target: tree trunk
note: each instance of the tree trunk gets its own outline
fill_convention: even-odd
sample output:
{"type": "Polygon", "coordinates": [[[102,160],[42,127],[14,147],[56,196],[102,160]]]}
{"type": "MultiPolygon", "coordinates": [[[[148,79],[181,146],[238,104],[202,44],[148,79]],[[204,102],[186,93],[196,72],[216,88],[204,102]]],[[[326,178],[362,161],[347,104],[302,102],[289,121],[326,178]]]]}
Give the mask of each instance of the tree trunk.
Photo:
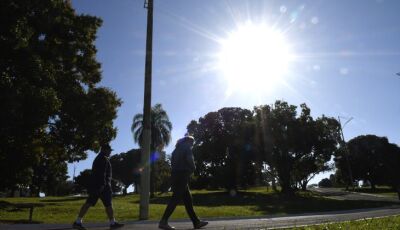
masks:
{"type": "Polygon", "coordinates": [[[134,184],[134,192],[135,194],[139,194],[140,190],[140,184],[136,182],[134,184]]]}
{"type": "Polygon", "coordinates": [[[31,197],[39,197],[39,189],[34,185],[30,185],[30,193],[31,197]]]}
{"type": "Polygon", "coordinates": [[[15,195],[16,187],[14,186],[11,188],[10,197],[14,197],[15,195]]]}
{"type": "Polygon", "coordinates": [[[400,185],[397,185],[397,190],[398,198],[400,201],[400,185]]]}
{"type": "Polygon", "coordinates": [[[301,187],[302,191],[306,191],[307,190],[307,186],[308,182],[309,181],[305,180],[303,182],[302,180],[301,187]]]}
{"type": "Polygon", "coordinates": [[[127,195],[127,189],[129,185],[128,186],[124,186],[123,193],[123,195],[127,195]]]}
{"type": "Polygon", "coordinates": [[[293,189],[292,187],[290,173],[287,169],[289,167],[285,167],[279,170],[278,171],[279,182],[281,187],[281,192],[285,194],[290,195],[293,193],[293,189]]]}
{"type": "Polygon", "coordinates": [[[375,183],[374,183],[371,181],[370,180],[371,186],[372,191],[375,191],[376,187],[375,183]]]}
{"type": "Polygon", "coordinates": [[[271,182],[272,189],[275,193],[277,190],[276,183],[275,182],[275,178],[273,178],[271,182]]]}

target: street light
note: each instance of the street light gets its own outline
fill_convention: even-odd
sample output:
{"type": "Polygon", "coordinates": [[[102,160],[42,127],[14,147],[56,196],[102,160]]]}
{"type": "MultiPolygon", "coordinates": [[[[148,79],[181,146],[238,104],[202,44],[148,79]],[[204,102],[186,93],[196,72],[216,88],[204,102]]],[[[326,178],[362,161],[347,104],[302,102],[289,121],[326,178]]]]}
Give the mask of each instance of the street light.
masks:
{"type": "Polygon", "coordinates": [[[342,142],[345,152],[346,162],[348,170],[349,177],[352,189],[354,192],[354,185],[352,171],[350,166],[349,157],[349,152],[347,146],[347,144],[345,140],[343,132],[343,128],[354,118],[352,117],[347,119],[347,120],[342,127],[340,116],[338,116],[338,117],[340,128],[342,138],[342,142]]]}
{"type": "Polygon", "coordinates": [[[149,217],[149,203],[150,181],[150,164],[149,166],[150,158],[151,130],[151,94],[152,72],[152,44],[153,22],[153,0],[145,0],[144,4],[144,8],[147,8],[148,12],[147,17],[147,29],[146,50],[145,73],[144,99],[143,118],[143,140],[141,162],[143,169],[141,173],[140,198],[139,217],[140,220],[147,220],[149,217]]]}

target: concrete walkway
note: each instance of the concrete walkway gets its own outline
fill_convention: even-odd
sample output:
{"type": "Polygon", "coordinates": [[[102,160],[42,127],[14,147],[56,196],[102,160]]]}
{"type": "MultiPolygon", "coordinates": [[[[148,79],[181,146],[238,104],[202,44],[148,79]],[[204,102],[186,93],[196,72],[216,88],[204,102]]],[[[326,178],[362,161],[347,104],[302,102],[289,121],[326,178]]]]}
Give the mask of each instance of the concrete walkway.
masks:
{"type": "MultiPolygon", "coordinates": [[[[336,222],[355,220],[368,218],[389,216],[396,215],[400,215],[400,206],[396,205],[397,206],[369,209],[362,209],[342,211],[315,213],[310,213],[291,215],[274,215],[255,218],[244,218],[222,219],[209,219],[209,225],[203,229],[225,229],[273,229],[277,228],[302,226],[306,225],[336,222]]],[[[14,225],[0,225],[0,230],[64,230],[71,229],[71,224],[16,224],[14,225]]],[[[120,229],[125,230],[148,230],[157,229],[158,224],[157,221],[132,221],[130,222],[125,222],[126,226],[120,229]]],[[[179,221],[172,221],[169,223],[179,229],[193,229],[191,222],[187,220],[183,220],[179,221]]],[[[93,230],[102,230],[109,229],[106,223],[85,224],[87,228],[93,230]]]]}

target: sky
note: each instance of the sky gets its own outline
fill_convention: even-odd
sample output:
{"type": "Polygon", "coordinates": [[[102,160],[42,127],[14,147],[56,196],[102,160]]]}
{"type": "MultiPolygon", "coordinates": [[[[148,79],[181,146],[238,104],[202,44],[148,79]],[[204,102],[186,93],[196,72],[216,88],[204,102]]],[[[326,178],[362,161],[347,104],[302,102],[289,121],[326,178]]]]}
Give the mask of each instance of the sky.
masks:
{"type": "MultiPolygon", "coordinates": [[[[395,75],[400,71],[400,1],[394,0],[308,0],[302,1],[240,0],[154,0],[153,68],[152,104],[161,103],[173,124],[171,144],[183,136],[190,121],[197,120],[209,112],[216,111],[224,107],[238,107],[250,109],[258,105],[272,104],[277,100],[284,100],[293,105],[308,104],[314,118],[324,115],[336,118],[340,116],[343,122],[353,118],[343,129],[346,141],[359,135],[373,134],[387,137],[390,142],[400,145],[400,76],[395,75]],[[270,56],[259,56],[232,48],[237,47],[249,50],[272,51],[270,56]],[[242,76],[241,71],[247,71],[246,66],[255,67],[254,77],[242,76]],[[243,38],[241,31],[253,31],[253,37],[243,38]],[[253,57],[271,61],[257,64],[253,57]],[[259,46],[255,37],[264,42],[259,46]],[[238,52],[240,57],[235,59],[238,52]]],[[[117,137],[111,143],[115,154],[139,147],[134,143],[130,129],[134,115],[143,112],[144,72],[147,10],[143,6],[143,0],[73,0],[72,4],[77,13],[100,17],[103,21],[95,43],[98,50],[97,59],[102,65],[102,80],[100,85],[114,90],[124,103],[118,110],[118,116],[114,123],[118,130],[117,137]]],[[[91,167],[95,154],[90,152],[87,159],[74,164],[69,164],[68,173],[72,178],[75,166],[77,176],[81,170],[91,167]]],[[[330,173],[315,176],[311,183],[316,183],[330,173]]],[[[174,143],[166,147],[167,154],[172,152],[174,143]]]]}

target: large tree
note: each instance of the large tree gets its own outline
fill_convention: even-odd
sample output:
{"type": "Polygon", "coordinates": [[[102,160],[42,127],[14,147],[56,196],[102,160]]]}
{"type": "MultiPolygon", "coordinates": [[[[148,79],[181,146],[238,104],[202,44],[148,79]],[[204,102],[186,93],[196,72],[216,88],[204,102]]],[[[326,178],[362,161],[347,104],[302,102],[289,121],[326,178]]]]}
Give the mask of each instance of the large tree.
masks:
{"type": "Polygon", "coordinates": [[[81,171],[79,175],[74,179],[75,188],[75,192],[79,193],[86,192],[90,185],[90,180],[92,179],[91,172],[92,174],[92,170],[91,169],[87,169],[82,171],[81,171]]]}
{"type": "Polygon", "coordinates": [[[294,172],[295,179],[301,186],[302,190],[306,190],[308,182],[318,173],[330,170],[334,167],[328,163],[337,149],[337,146],[340,140],[339,124],[336,119],[323,116],[318,118],[314,121],[309,114],[309,110],[307,116],[311,117],[307,121],[303,120],[304,116],[303,113],[300,117],[301,136],[302,135],[306,136],[302,138],[302,145],[301,157],[295,164],[295,174],[294,172]]]}
{"type": "Polygon", "coordinates": [[[259,134],[260,148],[263,153],[265,162],[269,165],[269,170],[276,172],[283,193],[292,193],[299,183],[302,189],[306,189],[307,183],[315,174],[328,169],[328,163],[337,146],[339,139],[339,123],[334,119],[323,116],[314,120],[310,114],[310,110],[305,103],[300,106],[301,115],[298,115],[297,106],[291,105],[284,101],[276,101],[273,106],[267,105],[255,108],[257,123],[260,130],[259,134]]]}
{"type": "MultiPolygon", "coordinates": [[[[54,172],[40,170],[46,162],[70,162],[86,159],[88,150],[97,151],[102,143],[108,142],[116,136],[116,130],[113,126],[113,120],[116,116],[116,109],[121,103],[114,92],[106,88],[97,86],[101,79],[100,63],[96,61],[96,48],[94,44],[97,30],[101,24],[101,20],[95,17],[77,14],[72,7],[70,1],[56,0],[31,1],[27,0],[15,1],[11,0],[0,1],[0,51],[0,182],[2,189],[14,189],[20,184],[30,184],[35,194],[39,193],[34,188],[41,187],[40,183],[33,184],[49,178],[54,172]],[[32,177],[40,178],[32,181],[32,177]]],[[[52,170],[58,170],[54,166],[52,170]]]]}
{"type": "MultiPolygon", "coordinates": [[[[164,159],[159,157],[164,147],[170,143],[171,137],[172,124],[169,120],[169,118],[165,110],[163,109],[161,104],[157,104],[152,107],[151,112],[151,142],[150,146],[151,154],[151,175],[150,179],[151,181],[150,185],[151,197],[154,197],[156,176],[156,172],[160,169],[156,169],[157,165],[156,162],[164,159]]],[[[138,143],[142,148],[143,142],[143,137],[142,139],[144,125],[143,122],[143,114],[139,114],[134,115],[131,129],[135,143],[138,143]]]]}
{"type": "Polygon", "coordinates": [[[211,112],[202,117],[197,121],[192,121],[187,127],[188,132],[194,136],[195,142],[193,150],[195,159],[196,166],[194,187],[211,187],[216,188],[220,187],[228,189],[236,189],[250,185],[254,185],[257,178],[254,165],[254,149],[252,143],[253,132],[251,123],[252,119],[252,113],[250,110],[238,108],[223,108],[215,112],[211,112]]]}
{"type": "Polygon", "coordinates": [[[193,121],[187,126],[188,132],[193,133],[196,140],[194,147],[194,153],[196,165],[195,178],[193,185],[197,187],[223,187],[231,189],[261,184],[267,177],[274,185],[276,178],[284,193],[292,193],[298,184],[302,189],[306,189],[307,184],[314,175],[330,168],[328,163],[337,147],[339,139],[339,125],[337,120],[323,116],[314,120],[310,114],[310,109],[304,104],[300,105],[301,114],[297,115],[297,106],[291,105],[283,101],[277,101],[273,106],[267,105],[255,107],[253,111],[239,108],[224,108],[217,111],[208,113],[197,121],[193,121]]]}
{"type": "Polygon", "coordinates": [[[124,186],[123,190],[123,194],[127,194],[127,189],[130,185],[134,184],[135,189],[136,193],[140,182],[140,171],[141,153],[141,149],[132,149],[127,152],[114,155],[110,158],[110,162],[111,162],[113,170],[113,178],[121,182],[124,186]]]}
{"type": "Polygon", "coordinates": [[[349,164],[354,180],[362,180],[369,181],[372,189],[375,189],[376,185],[389,185],[395,187],[399,185],[400,165],[400,149],[397,145],[390,143],[386,137],[381,137],[374,135],[360,135],[347,142],[347,151],[343,148],[336,153],[335,161],[338,174],[341,174],[344,179],[348,181],[348,168],[345,154],[348,154],[349,164]]]}

